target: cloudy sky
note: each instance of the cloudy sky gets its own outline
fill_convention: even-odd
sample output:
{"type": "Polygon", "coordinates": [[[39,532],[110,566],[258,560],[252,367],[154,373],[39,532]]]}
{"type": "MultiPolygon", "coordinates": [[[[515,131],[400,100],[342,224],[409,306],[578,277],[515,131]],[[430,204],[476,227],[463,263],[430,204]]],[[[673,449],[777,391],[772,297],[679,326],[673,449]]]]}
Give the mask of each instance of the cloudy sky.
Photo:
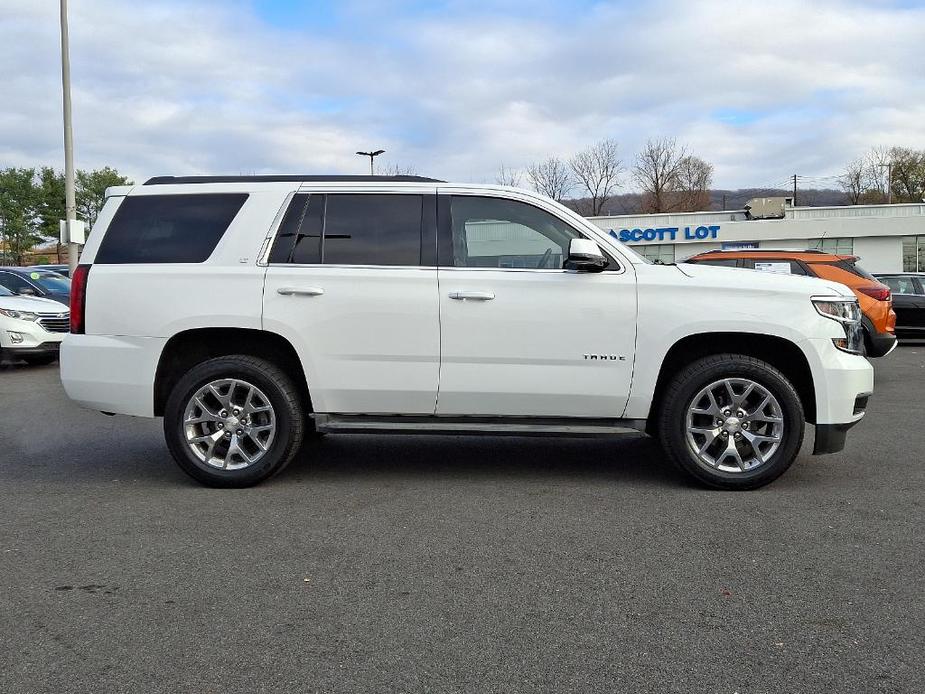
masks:
{"type": "MultiPolygon", "coordinates": [[[[354,150],[384,147],[383,164],[411,166],[420,174],[461,181],[492,181],[500,164],[516,169],[551,155],[565,156],[603,137],[617,139],[627,164],[646,137],[673,136],[716,166],[715,184],[722,187],[771,186],[794,174],[827,177],[872,145],[925,146],[925,2],[786,0],[772,2],[503,0],[492,2],[346,0],[328,3],[287,0],[71,0],[71,46],[77,167],[114,166],[139,180],[155,174],[299,172],[303,173],[363,173],[367,165],[354,150]]],[[[0,166],[63,165],[57,3],[50,0],[0,0],[0,166]]]]}

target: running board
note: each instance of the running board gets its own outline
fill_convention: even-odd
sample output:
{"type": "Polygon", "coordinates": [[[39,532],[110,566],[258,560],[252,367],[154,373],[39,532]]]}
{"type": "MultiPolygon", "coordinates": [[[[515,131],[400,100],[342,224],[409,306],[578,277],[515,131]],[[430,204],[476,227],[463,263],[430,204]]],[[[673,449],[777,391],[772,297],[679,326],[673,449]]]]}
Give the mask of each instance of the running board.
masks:
{"type": "Polygon", "coordinates": [[[637,434],[645,430],[646,420],[607,418],[494,417],[474,416],[421,416],[342,414],[312,414],[316,431],[324,433],[421,434],[433,435],[438,434],[460,435],[467,434],[482,435],[549,436],[613,436],[637,434]]]}

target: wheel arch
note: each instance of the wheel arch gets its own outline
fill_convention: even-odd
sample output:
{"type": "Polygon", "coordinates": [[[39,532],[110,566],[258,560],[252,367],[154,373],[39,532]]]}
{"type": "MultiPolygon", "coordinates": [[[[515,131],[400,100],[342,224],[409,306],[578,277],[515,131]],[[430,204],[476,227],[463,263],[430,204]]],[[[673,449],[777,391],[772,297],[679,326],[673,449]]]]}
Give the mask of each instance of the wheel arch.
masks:
{"type": "Polygon", "coordinates": [[[812,372],[808,360],[799,346],[786,338],[766,334],[734,332],[713,332],[688,335],[675,342],[667,352],[660,367],[647,421],[647,433],[656,435],[657,421],[663,398],[671,377],[681,368],[701,358],[715,354],[736,353],[754,357],[767,362],[779,370],[790,380],[798,394],[808,423],[816,423],[816,396],[812,372]]]}
{"type": "Polygon", "coordinates": [[[154,380],[154,416],[163,416],[166,403],[172,389],[188,370],[199,363],[212,358],[234,354],[243,354],[270,360],[292,377],[310,412],[312,411],[311,398],[303,366],[294,347],[285,337],[273,332],[248,328],[209,327],[185,330],[171,337],[165,345],[159,358],[154,380]]]}

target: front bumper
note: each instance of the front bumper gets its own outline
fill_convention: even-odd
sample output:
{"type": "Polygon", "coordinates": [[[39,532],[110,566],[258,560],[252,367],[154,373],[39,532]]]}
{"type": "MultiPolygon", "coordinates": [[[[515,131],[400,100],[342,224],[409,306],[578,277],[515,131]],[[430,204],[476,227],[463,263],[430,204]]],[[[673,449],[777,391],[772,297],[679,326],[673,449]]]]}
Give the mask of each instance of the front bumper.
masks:
{"type": "Polygon", "coordinates": [[[0,330],[0,347],[3,351],[13,354],[45,354],[57,352],[66,333],[49,332],[36,323],[29,321],[18,321],[5,321],[0,330]]]}
{"type": "Polygon", "coordinates": [[[878,332],[873,322],[866,315],[862,315],[862,320],[865,336],[865,347],[868,357],[877,358],[888,355],[897,346],[897,342],[895,334],[888,332],[878,332]]]}
{"type": "Polygon", "coordinates": [[[817,442],[813,452],[818,454],[836,452],[843,449],[846,432],[864,417],[867,400],[874,390],[873,368],[865,357],[838,350],[833,344],[831,338],[817,338],[804,341],[801,345],[811,369],[815,389],[817,442]]]}

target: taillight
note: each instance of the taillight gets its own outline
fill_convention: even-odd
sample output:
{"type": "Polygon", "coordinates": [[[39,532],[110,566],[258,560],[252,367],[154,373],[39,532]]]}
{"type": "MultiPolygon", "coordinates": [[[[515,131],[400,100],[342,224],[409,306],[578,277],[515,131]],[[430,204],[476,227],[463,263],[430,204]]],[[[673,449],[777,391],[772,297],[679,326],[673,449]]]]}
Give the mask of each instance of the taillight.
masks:
{"type": "Polygon", "coordinates": [[[70,305],[70,332],[73,334],[85,334],[85,312],[87,281],[91,265],[78,265],[71,278],[70,305]]]}
{"type": "Polygon", "coordinates": [[[885,286],[870,285],[868,286],[860,286],[856,287],[856,290],[879,301],[889,301],[891,298],[891,292],[889,288],[885,286]]]}

